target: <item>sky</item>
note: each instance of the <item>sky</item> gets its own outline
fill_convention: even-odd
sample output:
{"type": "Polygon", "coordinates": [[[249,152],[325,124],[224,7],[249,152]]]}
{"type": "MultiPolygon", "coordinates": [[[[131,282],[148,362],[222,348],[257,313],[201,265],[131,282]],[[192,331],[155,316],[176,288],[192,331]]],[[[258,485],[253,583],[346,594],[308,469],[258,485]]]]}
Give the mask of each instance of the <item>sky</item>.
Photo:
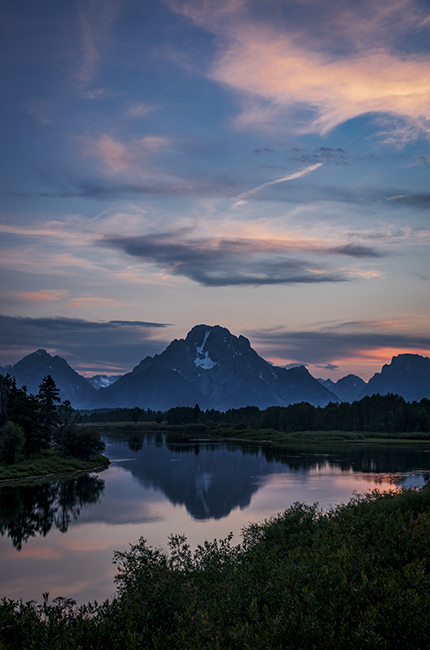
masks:
{"type": "Polygon", "coordinates": [[[419,0],[145,0],[4,0],[0,10],[0,365],[12,364],[39,348],[62,356],[81,374],[122,374],[201,323],[225,326],[236,336],[245,335],[260,355],[279,366],[305,365],[314,377],[338,379],[352,372],[366,380],[399,353],[430,355],[430,1],[419,0]]]}

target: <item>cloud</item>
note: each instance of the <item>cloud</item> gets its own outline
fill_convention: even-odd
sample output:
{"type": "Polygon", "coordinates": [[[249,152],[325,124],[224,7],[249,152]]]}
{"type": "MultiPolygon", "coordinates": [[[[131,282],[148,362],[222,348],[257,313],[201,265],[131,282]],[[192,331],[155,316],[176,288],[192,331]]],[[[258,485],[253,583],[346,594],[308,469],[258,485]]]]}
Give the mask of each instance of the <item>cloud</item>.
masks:
{"type": "Polygon", "coordinates": [[[271,181],[269,181],[238,196],[239,199],[242,199],[255,193],[259,190],[272,185],[285,182],[296,179],[308,174],[322,166],[325,163],[319,162],[302,169],[291,173],[285,177],[271,181]]]}
{"type": "Polygon", "coordinates": [[[117,16],[122,3],[118,0],[83,0],[78,7],[78,13],[80,26],[81,48],[81,59],[79,63],[79,67],[74,76],[77,81],[84,85],[90,84],[97,73],[108,49],[110,33],[113,22],[117,16]]]}
{"type": "Polygon", "coordinates": [[[405,205],[416,208],[426,209],[430,208],[430,193],[420,193],[422,194],[412,193],[414,194],[408,193],[410,194],[402,194],[394,196],[388,197],[386,200],[393,201],[393,205],[405,205]]]}
{"type": "Polygon", "coordinates": [[[319,146],[312,151],[307,151],[303,149],[295,147],[286,150],[288,160],[311,165],[319,162],[327,164],[334,164],[337,166],[344,166],[350,164],[350,157],[346,150],[342,148],[335,148],[323,146],[319,146]]]}
{"type": "Polygon", "coordinates": [[[317,365],[316,367],[326,370],[333,371],[335,371],[339,369],[339,366],[335,364],[329,363],[328,363],[324,365],[317,365]]]}
{"type": "Polygon", "coordinates": [[[88,138],[84,139],[83,152],[84,157],[95,157],[102,163],[104,170],[111,174],[123,174],[135,176],[144,172],[153,174],[146,160],[149,155],[155,153],[170,144],[171,140],[169,138],[161,136],[148,136],[128,142],[123,142],[116,140],[111,136],[104,134],[98,138],[88,138]]]}
{"type": "Polygon", "coordinates": [[[155,264],[160,267],[167,273],[186,277],[204,286],[219,287],[225,286],[291,284],[296,283],[320,283],[349,281],[354,278],[355,272],[333,269],[331,265],[299,258],[299,254],[322,256],[339,256],[369,258],[380,257],[381,253],[374,248],[356,244],[351,244],[335,247],[330,247],[317,242],[288,239],[224,239],[216,237],[201,239],[186,238],[189,229],[133,237],[107,236],[100,240],[100,245],[114,248],[148,263],[155,264]]]}
{"type": "Polygon", "coordinates": [[[268,1],[264,12],[252,1],[211,3],[171,1],[172,7],[217,36],[219,51],[208,76],[230,88],[241,98],[242,110],[235,123],[240,127],[293,128],[298,132],[326,134],[344,122],[366,114],[383,116],[381,135],[386,141],[403,143],[423,135],[430,138],[430,122],[427,117],[430,98],[430,56],[415,46],[417,32],[428,32],[427,14],[415,0],[368,2],[291,2],[284,14],[280,3],[268,1]]]}
{"type": "Polygon", "coordinates": [[[157,106],[148,104],[141,102],[134,102],[136,103],[131,103],[128,107],[126,111],[126,117],[138,118],[142,117],[147,114],[155,110],[157,106]]]}
{"type": "Polygon", "coordinates": [[[302,331],[289,331],[283,328],[248,330],[246,334],[262,355],[271,358],[283,359],[321,367],[333,363],[357,357],[364,356],[368,353],[383,350],[390,350],[398,353],[410,351],[425,354],[430,354],[430,334],[420,333],[419,329],[407,323],[381,321],[336,323],[331,325],[321,325],[314,330],[302,331]]]}
{"type": "Polygon", "coordinates": [[[23,318],[8,316],[0,316],[0,359],[2,364],[15,363],[24,356],[41,348],[46,349],[50,354],[63,356],[74,368],[83,370],[94,368],[94,374],[101,371],[127,372],[145,356],[161,352],[170,341],[157,339],[157,333],[169,326],[164,323],[137,321],[123,321],[95,322],[74,318],[23,318]]]}
{"type": "Polygon", "coordinates": [[[56,290],[50,289],[52,290],[26,291],[19,291],[15,292],[7,291],[6,295],[2,295],[4,300],[7,295],[7,301],[10,303],[26,303],[55,302],[68,296],[68,290],[56,290]]]}
{"type": "Polygon", "coordinates": [[[30,101],[25,105],[24,110],[28,115],[34,119],[39,126],[45,126],[51,123],[51,115],[52,109],[46,101],[39,98],[35,98],[30,101]]]}

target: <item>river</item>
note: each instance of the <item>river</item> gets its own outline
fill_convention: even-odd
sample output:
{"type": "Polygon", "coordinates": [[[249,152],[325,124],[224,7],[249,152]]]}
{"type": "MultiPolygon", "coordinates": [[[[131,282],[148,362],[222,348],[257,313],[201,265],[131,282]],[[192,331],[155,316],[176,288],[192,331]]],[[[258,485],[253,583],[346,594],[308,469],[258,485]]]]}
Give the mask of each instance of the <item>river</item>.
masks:
{"type": "Polygon", "coordinates": [[[110,436],[105,438],[107,455],[111,461],[110,467],[101,473],[28,485],[0,487],[0,597],[42,600],[42,593],[49,592],[51,599],[59,596],[73,598],[79,603],[110,598],[115,594],[113,579],[117,568],[112,564],[113,550],[125,550],[144,536],[152,546],[165,547],[170,533],[185,533],[194,548],[206,539],[223,538],[233,531],[233,542],[239,542],[241,529],[249,523],[259,521],[287,508],[294,502],[318,503],[324,509],[349,500],[354,491],[360,493],[377,488],[383,490],[404,486],[421,487],[430,465],[430,445],[348,445],[333,447],[304,447],[284,448],[234,443],[199,441],[183,443],[159,436],[134,437],[110,436]]]}

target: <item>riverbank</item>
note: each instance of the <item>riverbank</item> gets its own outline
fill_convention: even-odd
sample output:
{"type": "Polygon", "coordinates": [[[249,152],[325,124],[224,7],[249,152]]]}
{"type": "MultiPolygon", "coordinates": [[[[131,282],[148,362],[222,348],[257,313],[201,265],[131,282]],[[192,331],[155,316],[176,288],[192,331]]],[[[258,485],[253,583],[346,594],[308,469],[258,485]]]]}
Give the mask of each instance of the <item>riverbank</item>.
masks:
{"type": "Polygon", "coordinates": [[[84,472],[95,471],[101,468],[106,468],[110,462],[108,458],[101,454],[97,454],[91,457],[87,462],[71,456],[66,456],[52,449],[48,449],[40,452],[38,454],[10,465],[0,465],[0,484],[4,484],[10,481],[24,481],[53,476],[52,477],[79,472],[84,472]]]}
{"type": "Polygon", "coordinates": [[[165,435],[181,440],[188,441],[208,439],[213,440],[233,440],[266,444],[282,445],[301,444],[358,444],[362,445],[371,444],[430,444],[430,432],[404,432],[388,433],[361,431],[310,431],[284,432],[272,429],[257,429],[237,427],[215,426],[209,426],[198,423],[179,425],[171,425],[164,422],[160,424],[149,422],[101,422],[99,423],[91,423],[92,428],[96,429],[100,435],[113,435],[117,433],[126,434],[131,436],[148,435],[165,435]]]}

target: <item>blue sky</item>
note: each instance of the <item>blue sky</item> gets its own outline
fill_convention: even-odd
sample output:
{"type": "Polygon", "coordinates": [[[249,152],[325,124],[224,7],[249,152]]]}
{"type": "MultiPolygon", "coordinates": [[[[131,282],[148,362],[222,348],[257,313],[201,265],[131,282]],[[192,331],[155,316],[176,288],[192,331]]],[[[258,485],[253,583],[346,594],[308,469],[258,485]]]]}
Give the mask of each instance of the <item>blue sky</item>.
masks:
{"type": "Polygon", "coordinates": [[[430,4],[422,1],[283,0],[153,0],[94,0],[64,3],[5,0],[0,11],[1,117],[0,178],[1,364],[13,363],[39,347],[64,357],[83,374],[126,372],[148,354],[160,353],[173,338],[182,338],[197,323],[218,324],[246,337],[263,357],[280,365],[304,363],[314,376],[336,379],[352,371],[367,379],[395,354],[409,352],[430,355],[429,173],[430,169],[430,4]]]}

